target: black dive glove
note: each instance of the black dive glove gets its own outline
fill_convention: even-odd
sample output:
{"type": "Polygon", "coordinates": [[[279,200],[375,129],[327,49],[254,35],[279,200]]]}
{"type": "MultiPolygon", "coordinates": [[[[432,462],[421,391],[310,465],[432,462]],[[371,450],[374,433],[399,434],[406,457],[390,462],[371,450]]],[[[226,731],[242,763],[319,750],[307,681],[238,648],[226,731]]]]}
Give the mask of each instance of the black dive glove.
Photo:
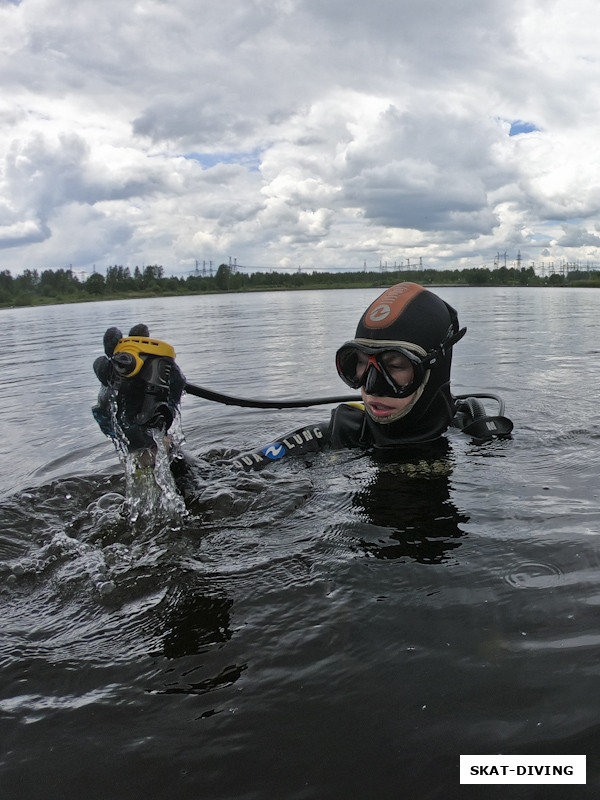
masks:
{"type": "Polygon", "coordinates": [[[128,337],[123,338],[121,331],[113,327],[105,332],[103,341],[105,354],[96,359],[93,366],[96,375],[102,384],[96,405],[92,408],[92,412],[103,433],[130,450],[148,449],[156,445],[151,431],[168,431],[175,417],[185,385],[185,379],[176,363],[174,350],[168,344],[150,338],[147,326],[140,323],[132,328],[128,337]]]}

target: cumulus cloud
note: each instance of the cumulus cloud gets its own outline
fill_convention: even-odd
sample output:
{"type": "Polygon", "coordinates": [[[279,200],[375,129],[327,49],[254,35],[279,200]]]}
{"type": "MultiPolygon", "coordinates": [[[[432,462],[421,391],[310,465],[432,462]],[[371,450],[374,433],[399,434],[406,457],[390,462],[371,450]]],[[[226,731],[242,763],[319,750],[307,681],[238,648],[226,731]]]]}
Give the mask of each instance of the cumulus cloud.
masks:
{"type": "Polygon", "coordinates": [[[542,258],[600,260],[600,163],[597,139],[599,99],[598,20],[595,0],[372,0],[250,0],[225,6],[216,0],[140,0],[133,4],[84,0],[0,1],[0,198],[0,267],[9,269],[74,267],[84,269],[159,262],[169,275],[189,272],[199,260],[257,266],[354,269],[407,259],[436,267],[486,264],[500,251],[528,262],[542,258]]]}

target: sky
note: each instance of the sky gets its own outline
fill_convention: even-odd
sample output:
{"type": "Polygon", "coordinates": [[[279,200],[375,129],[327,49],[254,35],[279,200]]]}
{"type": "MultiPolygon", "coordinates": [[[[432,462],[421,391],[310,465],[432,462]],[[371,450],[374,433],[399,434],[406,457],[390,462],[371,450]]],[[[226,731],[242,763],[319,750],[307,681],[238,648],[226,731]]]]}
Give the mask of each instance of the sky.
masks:
{"type": "Polygon", "coordinates": [[[354,270],[412,266],[447,268],[576,264],[600,268],[600,7],[596,0],[235,0],[101,0],[0,0],[0,270],[59,269],[104,273],[108,266],[162,265],[166,275],[183,275],[229,263],[241,270],[354,270]]]}

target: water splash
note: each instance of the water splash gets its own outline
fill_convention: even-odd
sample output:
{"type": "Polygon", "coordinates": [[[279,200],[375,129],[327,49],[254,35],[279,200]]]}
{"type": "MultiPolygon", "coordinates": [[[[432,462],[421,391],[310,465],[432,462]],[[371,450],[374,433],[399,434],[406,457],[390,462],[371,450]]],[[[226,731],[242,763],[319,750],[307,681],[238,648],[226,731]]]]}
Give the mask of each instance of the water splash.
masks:
{"type": "Polygon", "coordinates": [[[154,429],[150,431],[156,447],[152,450],[130,452],[127,438],[118,420],[116,395],[110,398],[110,410],[114,433],[113,441],[118,455],[125,468],[126,484],[126,505],[131,523],[151,521],[161,523],[173,520],[181,519],[187,515],[185,504],[177,488],[170,467],[171,459],[180,452],[184,439],[179,412],[177,413],[168,434],[164,430],[154,429]]]}
{"type": "Polygon", "coordinates": [[[134,453],[127,453],[124,460],[126,480],[126,505],[128,509],[130,522],[165,522],[169,520],[184,518],[188,513],[183,499],[177,488],[170,466],[173,450],[168,439],[159,431],[152,431],[156,447],[153,456],[153,463],[144,463],[144,458],[134,453]]]}

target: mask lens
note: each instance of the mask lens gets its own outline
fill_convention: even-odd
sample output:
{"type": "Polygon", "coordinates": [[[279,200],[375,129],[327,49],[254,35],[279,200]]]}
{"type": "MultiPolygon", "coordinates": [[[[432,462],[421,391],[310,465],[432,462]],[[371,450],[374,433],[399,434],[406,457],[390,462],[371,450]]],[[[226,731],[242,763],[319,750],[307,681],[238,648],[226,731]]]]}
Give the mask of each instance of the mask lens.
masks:
{"type": "Polygon", "coordinates": [[[368,356],[360,351],[356,347],[348,346],[343,346],[338,352],[336,356],[336,364],[338,373],[344,382],[352,388],[357,389],[361,386],[368,361],[368,356]],[[362,367],[359,367],[359,357],[364,363],[362,367]]]}
{"type": "Polygon", "coordinates": [[[338,373],[345,383],[355,389],[365,386],[366,390],[373,389],[376,394],[401,397],[410,395],[420,384],[423,374],[419,357],[401,348],[382,350],[375,348],[363,348],[352,343],[341,347],[336,356],[338,373]]]}
{"type": "Polygon", "coordinates": [[[382,370],[393,384],[397,392],[413,384],[415,376],[415,366],[412,361],[408,357],[401,353],[396,351],[383,351],[379,357],[378,361],[382,370]]]}

